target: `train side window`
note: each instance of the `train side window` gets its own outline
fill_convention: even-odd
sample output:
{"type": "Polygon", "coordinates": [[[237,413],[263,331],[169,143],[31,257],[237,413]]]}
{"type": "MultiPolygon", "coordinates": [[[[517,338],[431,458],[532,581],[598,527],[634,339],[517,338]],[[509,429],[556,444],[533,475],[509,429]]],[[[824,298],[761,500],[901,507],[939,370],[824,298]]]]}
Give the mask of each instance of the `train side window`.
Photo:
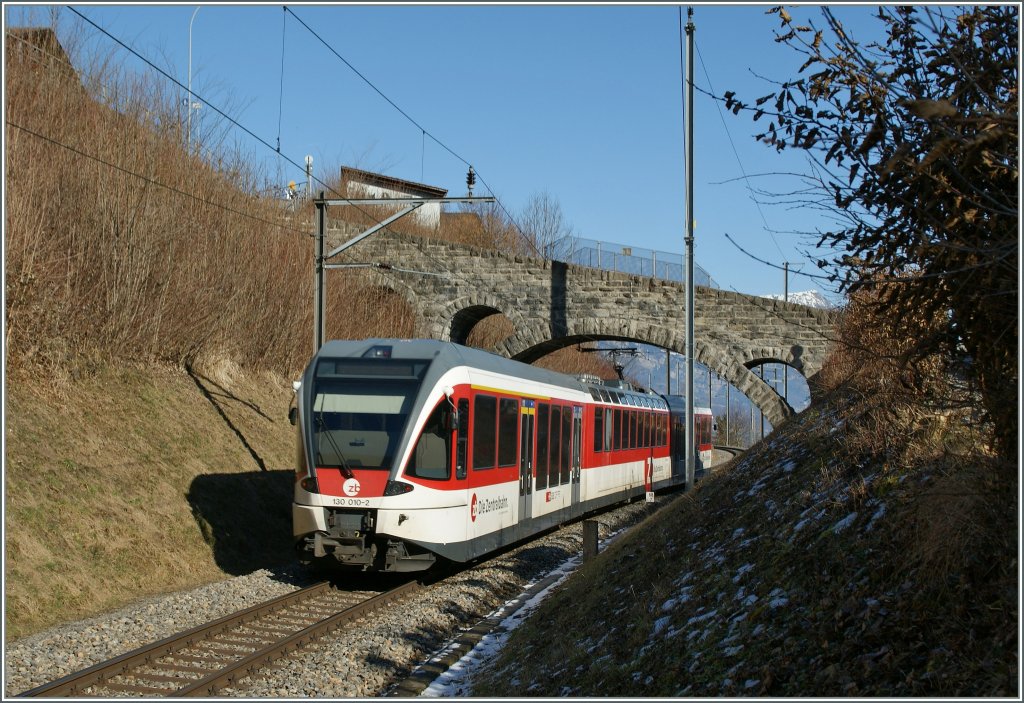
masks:
{"type": "Polygon", "coordinates": [[[630,413],[630,448],[637,448],[638,444],[638,411],[632,410],[630,413]]]}
{"type": "Polygon", "coordinates": [[[458,401],[458,422],[456,456],[456,479],[465,479],[467,475],[468,439],[469,417],[469,400],[464,398],[458,401]]]}
{"type": "Polygon", "coordinates": [[[613,434],[614,408],[606,408],[604,418],[604,429],[603,433],[604,437],[604,451],[611,451],[613,444],[613,434]]]}
{"type": "Polygon", "coordinates": [[[614,422],[612,436],[612,449],[617,451],[622,448],[621,436],[622,434],[622,411],[618,408],[613,409],[614,422]]]}
{"type": "Polygon", "coordinates": [[[446,480],[450,478],[450,442],[451,432],[447,429],[445,413],[448,407],[448,399],[443,399],[428,418],[413,450],[405,470],[406,475],[429,480],[446,480]]]}
{"type": "Polygon", "coordinates": [[[560,465],[560,484],[568,484],[570,480],[570,462],[572,442],[572,420],[573,412],[570,406],[563,407],[562,416],[561,451],[560,465]]]}
{"type": "Polygon", "coordinates": [[[562,426],[561,419],[564,408],[557,405],[551,405],[550,438],[549,444],[550,452],[550,459],[548,465],[548,486],[555,486],[559,484],[560,455],[562,448],[562,426]]]}
{"type": "Polygon", "coordinates": [[[495,432],[497,417],[497,397],[482,395],[477,395],[474,399],[473,432],[473,470],[493,468],[495,464],[496,448],[496,441],[495,432]]]}
{"type": "Polygon", "coordinates": [[[549,418],[549,403],[537,403],[536,412],[536,432],[537,438],[536,461],[536,489],[542,489],[547,487],[548,462],[549,418]]]}
{"type": "Polygon", "coordinates": [[[602,452],[604,445],[603,439],[604,435],[604,407],[595,407],[594,413],[593,432],[594,452],[602,452]]]}
{"type": "Polygon", "coordinates": [[[517,399],[501,398],[499,404],[498,427],[498,467],[504,467],[514,466],[517,464],[519,405],[517,399]]]}

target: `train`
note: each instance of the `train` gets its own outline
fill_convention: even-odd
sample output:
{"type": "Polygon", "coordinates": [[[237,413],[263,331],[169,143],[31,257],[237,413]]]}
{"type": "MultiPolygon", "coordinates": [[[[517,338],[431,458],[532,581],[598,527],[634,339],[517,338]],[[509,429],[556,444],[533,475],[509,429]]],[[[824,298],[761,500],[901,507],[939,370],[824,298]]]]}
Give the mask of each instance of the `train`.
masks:
{"type": "MultiPolygon", "coordinates": [[[[685,483],[685,428],[680,421],[679,401],[616,382],[559,373],[458,344],[428,339],[376,339],[324,342],[294,386],[295,395],[288,414],[296,433],[296,470],[292,511],[293,535],[300,562],[357,571],[412,572],[429,569],[439,562],[465,563],[592,512],[685,483]]],[[[702,473],[711,463],[711,411],[707,408],[695,409],[697,471],[702,473]]]]}

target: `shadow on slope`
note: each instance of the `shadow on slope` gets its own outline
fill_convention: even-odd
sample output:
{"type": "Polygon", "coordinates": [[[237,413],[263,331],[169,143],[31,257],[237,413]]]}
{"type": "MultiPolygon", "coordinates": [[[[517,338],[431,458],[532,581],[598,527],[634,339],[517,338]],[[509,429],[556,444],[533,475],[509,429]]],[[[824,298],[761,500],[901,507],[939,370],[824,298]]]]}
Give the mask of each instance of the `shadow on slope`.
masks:
{"type": "Polygon", "coordinates": [[[212,549],[215,561],[219,568],[230,575],[243,575],[258,569],[278,566],[294,559],[291,536],[291,503],[293,484],[293,472],[289,470],[276,470],[223,474],[200,475],[193,479],[186,497],[204,540],[212,549]]]}

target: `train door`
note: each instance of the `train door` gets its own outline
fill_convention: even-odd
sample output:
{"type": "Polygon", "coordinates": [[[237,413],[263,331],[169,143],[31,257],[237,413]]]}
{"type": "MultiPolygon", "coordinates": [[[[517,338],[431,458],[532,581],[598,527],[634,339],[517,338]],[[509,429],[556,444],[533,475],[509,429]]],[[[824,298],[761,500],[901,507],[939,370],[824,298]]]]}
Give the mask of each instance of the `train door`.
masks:
{"type": "Polygon", "coordinates": [[[581,466],[582,428],[582,415],[583,411],[582,407],[573,406],[573,423],[571,453],[571,500],[573,506],[580,502],[581,466]]]}
{"type": "Polygon", "coordinates": [[[533,487],[535,408],[533,401],[526,400],[521,407],[520,440],[520,467],[519,490],[519,521],[521,522],[530,518],[532,513],[531,506],[533,487]]]}

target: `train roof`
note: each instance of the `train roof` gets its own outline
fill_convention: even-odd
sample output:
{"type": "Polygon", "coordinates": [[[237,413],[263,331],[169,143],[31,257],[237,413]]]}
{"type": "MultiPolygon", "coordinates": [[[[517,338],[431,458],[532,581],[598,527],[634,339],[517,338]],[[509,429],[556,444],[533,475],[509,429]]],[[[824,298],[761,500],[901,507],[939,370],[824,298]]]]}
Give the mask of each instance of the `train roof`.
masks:
{"type": "MultiPolygon", "coordinates": [[[[670,409],[675,412],[680,413],[685,412],[686,404],[686,397],[681,395],[665,395],[667,396],[662,396],[667,402],[670,409]]],[[[694,406],[694,414],[713,414],[711,408],[708,407],[694,406]]]]}
{"type": "Polygon", "coordinates": [[[427,360],[440,363],[434,368],[446,369],[462,366],[504,374],[543,383],[566,387],[586,393],[587,385],[572,376],[517,361],[486,351],[449,342],[430,339],[405,339],[371,338],[362,340],[334,340],[325,342],[316,356],[321,357],[364,357],[377,353],[389,355],[383,358],[427,360]]]}
{"type": "Polygon", "coordinates": [[[660,396],[605,384],[596,378],[581,380],[577,377],[524,363],[483,350],[440,340],[425,339],[370,338],[361,340],[334,340],[325,342],[315,357],[368,357],[378,354],[383,358],[429,360],[441,363],[432,365],[429,376],[438,377],[447,369],[459,366],[464,366],[571,389],[589,395],[599,402],[609,402],[643,407],[647,404],[640,400],[631,403],[628,399],[643,398],[655,399],[657,407],[663,407],[660,396]],[[609,394],[613,400],[607,401],[601,398],[600,389],[618,392],[609,394]]]}

